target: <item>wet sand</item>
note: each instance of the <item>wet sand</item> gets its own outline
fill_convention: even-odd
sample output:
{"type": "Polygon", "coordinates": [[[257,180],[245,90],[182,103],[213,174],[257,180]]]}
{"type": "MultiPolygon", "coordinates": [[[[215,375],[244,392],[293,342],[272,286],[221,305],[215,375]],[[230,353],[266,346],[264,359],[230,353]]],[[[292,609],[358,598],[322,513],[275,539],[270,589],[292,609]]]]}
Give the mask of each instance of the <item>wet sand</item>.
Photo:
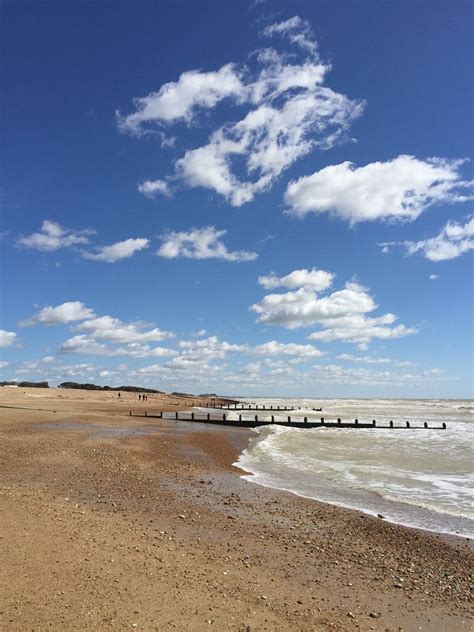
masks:
{"type": "Polygon", "coordinates": [[[135,394],[82,391],[0,388],[0,549],[0,630],[234,630],[244,632],[262,630],[425,630],[453,632],[473,629],[469,604],[469,571],[474,557],[468,540],[435,535],[386,523],[382,520],[255,485],[239,477],[240,471],[232,465],[251,434],[246,430],[129,416],[129,411],[140,413],[182,409],[185,400],[155,396],[142,404],[135,394]]]}

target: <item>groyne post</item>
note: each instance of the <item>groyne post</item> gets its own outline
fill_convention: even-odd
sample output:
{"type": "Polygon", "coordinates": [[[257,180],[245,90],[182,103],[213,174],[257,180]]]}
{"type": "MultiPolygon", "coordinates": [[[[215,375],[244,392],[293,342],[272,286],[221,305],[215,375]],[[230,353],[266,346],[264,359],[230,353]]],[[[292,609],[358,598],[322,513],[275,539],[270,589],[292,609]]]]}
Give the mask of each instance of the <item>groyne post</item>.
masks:
{"type": "Polygon", "coordinates": [[[307,424],[308,422],[308,421],[307,417],[304,417],[304,423],[307,424]]]}
{"type": "Polygon", "coordinates": [[[291,418],[289,415],[287,420],[289,424],[291,422],[291,418]]]}
{"type": "Polygon", "coordinates": [[[395,427],[393,426],[393,422],[391,419],[389,426],[390,424],[390,428],[391,428],[395,427]]]}
{"type": "Polygon", "coordinates": [[[130,409],[129,416],[132,416],[132,412],[130,409]]]}
{"type": "Polygon", "coordinates": [[[410,428],[410,422],[408,421],[406,421],[406,427],[409,428],[410,428]]]}
{"type": "Polygon", "coordinates": [[[271,417],[271,422],[274,422],[275,419],[273,415],[271,417]]]}
{"type": "Polygon", "coordinates": [[[207,413],[207,419],[209,422],[210,418],[210,413],[207,413]]]}
{"type": "Polygon", "coordinates": [[[178,412],[176,412],[175,415],[175,419],[178,420],[178,412]]]}
{"type": "Polygon", "coordinates": [[[372,426],[375,427],[376,427],[376,420],[374,420],[376,419],[372,420],[372,426]]]}
{"type": "Polygon", "coordinates": [[[258,422],[258,415],[255,415],[255,421],[258,422]]]}
{"type": "Polygon", "coordinates": [[[424,422],[424,428],[428,428],[428,426],[427,422],[424,422]]]}
{"type": "Polygon", "coordinates": [[[338,425],[339,424],[341,424],[341,420],[339,417],[337,420],[338,425]]]}

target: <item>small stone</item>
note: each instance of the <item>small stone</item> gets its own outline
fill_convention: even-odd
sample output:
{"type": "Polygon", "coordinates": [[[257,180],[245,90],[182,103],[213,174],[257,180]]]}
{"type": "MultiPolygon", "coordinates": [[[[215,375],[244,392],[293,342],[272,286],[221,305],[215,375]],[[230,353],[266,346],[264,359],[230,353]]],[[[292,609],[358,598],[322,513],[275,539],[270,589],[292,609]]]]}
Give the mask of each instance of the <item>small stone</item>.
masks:
{"type": "Polygon", "coordinates": [[[372,618],[376,618],[380,617],[380,614],[376,612],[372,611],[373,612],[370,612],[368,616],[372,618]]]}

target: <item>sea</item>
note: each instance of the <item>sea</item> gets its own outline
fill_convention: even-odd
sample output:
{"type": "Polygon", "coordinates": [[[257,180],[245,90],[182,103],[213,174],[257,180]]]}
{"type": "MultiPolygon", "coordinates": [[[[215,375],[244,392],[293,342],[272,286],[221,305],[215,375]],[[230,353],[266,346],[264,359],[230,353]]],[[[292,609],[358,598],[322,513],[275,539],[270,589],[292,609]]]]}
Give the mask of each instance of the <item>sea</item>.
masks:
{"type": "MultiPolygon", "coordinates": [[[[289,412],[258,412],[258,417],[285,421],[289,415],[295,420],[317,421],[323,416],[326,421],[349,421],[370,422],[374,419],[380,424],[404,425],[407,420],[413,426],[441,426],[446,423],[446,430],[416,429],[407,430],[322,428],[305,429],[268,426],[253,430],[254,435],[236,463],[246,474],[245,479],[261,485],[287,491],[305,497],[379,516],[388,521],[431,531],[474,538],[474,400],[340,399],[278,399],[252,398],[244,401],[260,406],[296,407],[300,409],[289,412]],[[322,412],[311,410],[322,407],[322,412]]],[[[237,418],[239,413],[230,412],[229,419],[237,418]]],[[[255,415],[253,411],[243,416],[255,415]]]]}

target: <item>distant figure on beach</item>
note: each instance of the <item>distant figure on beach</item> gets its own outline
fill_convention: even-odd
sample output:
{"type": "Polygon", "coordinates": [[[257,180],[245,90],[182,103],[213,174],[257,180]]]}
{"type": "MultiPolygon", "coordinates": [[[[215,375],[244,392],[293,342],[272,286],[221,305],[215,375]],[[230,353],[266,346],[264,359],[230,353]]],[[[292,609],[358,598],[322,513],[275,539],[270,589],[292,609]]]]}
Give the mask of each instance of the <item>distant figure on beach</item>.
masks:
{"type": "Polygon", "coordinates": [[[119,391],[118,396],[118,398],[121,398],[121,394],[119,391]]]}
{"type": "Polygon", "coordinates": [[[141,401],[141,395],[140,394],[138,395],[139,401],[141,401]]]}

